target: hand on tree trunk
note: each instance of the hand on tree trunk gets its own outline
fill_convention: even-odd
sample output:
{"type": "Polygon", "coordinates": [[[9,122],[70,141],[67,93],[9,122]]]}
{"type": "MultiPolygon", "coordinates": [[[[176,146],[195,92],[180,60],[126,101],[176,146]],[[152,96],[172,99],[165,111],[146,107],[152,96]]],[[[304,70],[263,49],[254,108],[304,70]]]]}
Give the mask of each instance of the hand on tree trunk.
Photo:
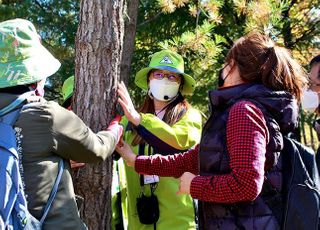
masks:
{"type": "Polygon", "coordinates": [[[123,126],[118,123],[121,121],[121,116],[119,115],[117,115],[110,123],[107,129],[107,131],[110,131],[117,139],[117,143],[120,143],[118,142],[122,139],[123,131],[123,126]]]}
{"type": "Polygon", "coordinates": [[[118,94],[119,96],[118,101],[122,108],[128,120],[136,126],[137,126],[140,124],[141,118],[140,114],[135,109],[125,84],[121,81],[120,85],[119,83],[118,86],[118,94]]]}

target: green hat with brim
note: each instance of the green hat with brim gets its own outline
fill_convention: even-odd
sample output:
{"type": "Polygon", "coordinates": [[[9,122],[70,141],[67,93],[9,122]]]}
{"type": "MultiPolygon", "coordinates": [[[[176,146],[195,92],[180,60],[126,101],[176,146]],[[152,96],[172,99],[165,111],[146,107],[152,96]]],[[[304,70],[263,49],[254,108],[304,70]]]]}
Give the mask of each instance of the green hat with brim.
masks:
{"type": "Polygon", "coordinates": [[[148,73],[154,69],[165,70],[176,73],[180,74],[184,77],[183,83],[184,81],[181,91],[182,95],[189,95],[193,94],[195,87],[196,83],[194,79],[189,75],[184,72],[184,62],[182,56],[172,51],[168,50],[162,50],[152,55],[152,57],[148,67],[142,69],[136,74],[135,79],[135,84],[139,87],[144,90],[148,90],[148,73]]]}
{"type": "Polygon", "coordinates": [[[40,38],[35,28],[31,22],[23,19],[16,19],[5,21],[0,23],[0,88],[13,87],[11,86],[23,85],[37,82],[50,76],[56,72],[60,67],[60,63],[41,43],[40,38]]]}

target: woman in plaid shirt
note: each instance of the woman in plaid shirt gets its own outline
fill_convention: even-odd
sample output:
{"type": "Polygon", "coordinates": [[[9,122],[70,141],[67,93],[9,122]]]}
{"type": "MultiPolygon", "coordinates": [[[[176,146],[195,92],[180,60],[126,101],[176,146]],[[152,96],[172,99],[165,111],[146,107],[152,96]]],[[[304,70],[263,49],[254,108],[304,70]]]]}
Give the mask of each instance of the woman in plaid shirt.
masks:
{"type": "Polygon", "coordinates": [[[199,213],[200,229],[279,229],[279,224],[269,208],[264,201],[261,193],[265,178],[268,178],[272,185],[281,191],[282,170],[280,152],[283,146],[283,136],[293,131],[297,124],[298,109],[297,102],[300,98],[302,89],[306,82],[306,78],[300,65],[294,61],[289,52],[284,48],[277,45],[267,36],[257,33],[251,33],[237,40],[229,52],[219,77],[219,89],[210,91],[209,95],[211,111],[210,116],[204,127],[200,144],[183,154],[164,156],[156,155],[148,157],[134,155],[127,143],[116,148],[129,166],[134,166],[136,171],[143,174],[156,174],[162,176],[180,177],[180,185],[178,194],[190,194],[195,199],[199,199],[199,213]]]}

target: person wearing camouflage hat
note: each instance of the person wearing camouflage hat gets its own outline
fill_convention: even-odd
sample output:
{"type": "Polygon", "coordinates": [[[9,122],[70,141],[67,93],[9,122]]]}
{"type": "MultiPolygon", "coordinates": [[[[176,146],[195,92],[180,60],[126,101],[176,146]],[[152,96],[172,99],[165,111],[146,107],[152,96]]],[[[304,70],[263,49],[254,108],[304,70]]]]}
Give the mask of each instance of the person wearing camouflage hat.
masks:
{"type": "Polygon", "coordinates": [[[55,73],[60,67],[60,62],[56,59],[53,56],[40,42],[40,36],[37,34],[34,26],[26,21],[21,19],[11,20],[1,23],[0,32],[0,40],[1,44],[0,49],[0,88],[5,88],[20,85],[25,85],[40,81],[55,73]]]}
{"type": "MultiPolygon", "coordinates": [[[[130,146],[137,155],[149,155],[158,153],[166,155],[176,153],[183,152],[197,144],[200,140],[202,124],[202,120],[200,112],[192,107],[186,100],[185,95],[191,95],[195,88],[195,80],[189,75],[184,72],[184,60],[179,54],[170,50],[162,50],[153,54],[148,67],[142,69],[135,75],[135,84],[140,88],[147,91],[143,104],[138,111],[134,107],[125,85],[121,83],[118,90],[119,96],[119,102],[123,109],[126,117],[123,120],[124,126],[127,126],[124,136],[124,140],[130,144],[130,146]]],[[[193,199],[189,195],[177,196],[176,193],[179,185],[178,180],[171,178],[160,178],[156,176],[140,175],[120,161],[119,165],[121,188],[122,191],[127,191],[122,196],[122,205],[123,215],[126,220],[125,224],[131,229],[149,230],[154,229],[170,229],[183,230],[196,228],[193,199]],[[153,203],[152,210],[138,207],[145,205],[142,201],[146,197],[156,197],[158,201],[153,203]]]]}
{"type": "MultiPolygon", "coordinates": [[[[40,38],[33,24],[29,21],[22,19],[8,20],[0,23],[0,119],[3,112],[11,109],[14,102],[23,95],[26,99],[23,103],[13,109],[21,109],[18,117],[14,125],[16,132],[19,154],[23,155],[20,167],[25,186],[24,191],[27,196],[27,207],[30,213],[39,220],[43,214],[44,206],[52,189],[58,170],[58,164],[63,158],[64,164],[61,180],[55,197],[42,226],[43,229],[86,229],[85,225],[80,218],[76,203],[70,168],[69,160],[91,163],[103,161],[112,154],[122,133],[122,128],[118,123],[119,119],[112,121],[107,130],[94,133],[84,124],[82,120],[71,111],[65,109],[52,101],[46,101],[43,97],[45,80],[59,69],[60,63],[41,43],[40,38]]],[[[6,213],[0,208],[0,212],[6,229],[12,229],[12,219],[10,213],[6,213]]],[[[9,210],[19,212],[14,204],[9,210]]],[[[28,223],[29,219],[23,219],[23,224],[28,223]]],[[[0,178],[3,184],[6,178],[0,178]]]]}

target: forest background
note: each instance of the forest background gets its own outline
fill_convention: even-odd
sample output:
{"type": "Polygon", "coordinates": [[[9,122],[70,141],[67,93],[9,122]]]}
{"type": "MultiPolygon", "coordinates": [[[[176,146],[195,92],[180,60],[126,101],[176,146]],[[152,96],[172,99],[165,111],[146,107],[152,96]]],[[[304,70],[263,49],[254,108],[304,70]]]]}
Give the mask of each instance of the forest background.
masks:
{"type": "MultiPolygon", "coordinates": [[[[200,109],[206,114],[208,101],[207,94],[208,90],[216,88],[217,71],[221,68],[226,53],[236,39],[253,30],[258,30],[270,35],[275,41],[291,50],[294,57],[308,70],[308,64],[313,56],[320,53],[320,0],[260,0],[256,1],[240,0],[156,0],[152,1],[140,0],[138,4],[138,16],[136,22],[136,31],[134,49],[129,78],[129,87],[136,103],[139,104],[143,95],[139,89],[133,84],[134,75],[138,70],[148,65],[152,53],[164,48],[169,48],[177,51],[184,56],[186,63],[186,72],[194,76],[197,81],[197,89],[191,101],[194,106],[200,109]]],[[[74,48],[76,33],[78,25],[78,17],[80,1],[70,0],[0,0],[0,21],[18,17],[31,20],[40,32],[43,44],[53,53],[56,58],[62,62],[62,66],[58,73],[51,77],[47,85],[49,90],[47,96],[51,99],[61,99],[60,89],[64,80],[74,74],[74,66],[75,52],[74,48]]],[[[128,16],[125,20],[131,20],[128,16]]]]}

